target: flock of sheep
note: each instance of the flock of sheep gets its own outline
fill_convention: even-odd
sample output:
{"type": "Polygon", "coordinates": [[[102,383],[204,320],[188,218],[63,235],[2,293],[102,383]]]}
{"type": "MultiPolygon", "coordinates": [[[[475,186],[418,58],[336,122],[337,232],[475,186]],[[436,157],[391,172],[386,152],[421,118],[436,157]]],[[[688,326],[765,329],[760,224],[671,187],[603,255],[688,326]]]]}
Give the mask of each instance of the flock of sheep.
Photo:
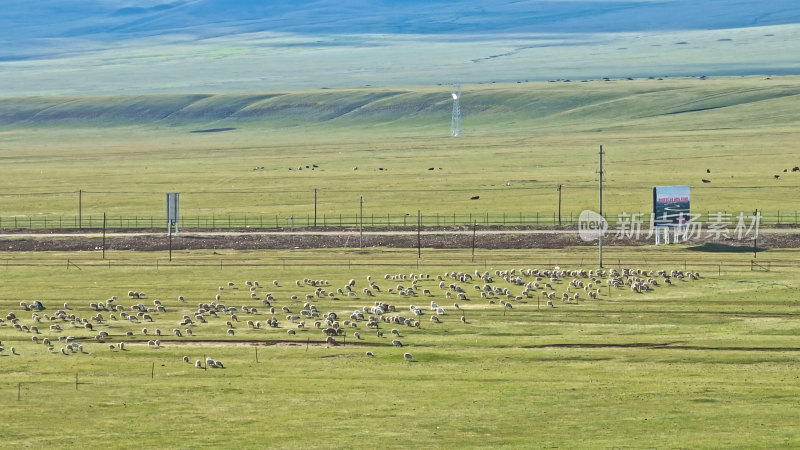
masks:
{"type": "MultiPolygon", "coordinates": [[[[302,279],[285,286],[276,280],[263,285],[257,281],[229,282],[209,290],[202,298],[191,299],[182,295],[169,302],[150,298],[146,293],[132,290],[121,298],[116,296],[79,306],[66,303],[53,307],[41,301],[20,302],[18,310],[7,312],[0,320],[0,327],[10,327],[55,355],[86,354],[88,349],[122,352],[135,345],[155,349],[189,340],[212,344],[218,342],[303,342],[335,346],[354,341],[371,345],[408,346],[400,340],[448,322],[469,326],[467,312],[478,317],[488,308],[503,308],[503,312],[531,313],[542,307],[546,309],[601,300],[615,290],[628,289],[637,294],[643,294],[681,282],[701,279],[698,272],[631,269],[569,270],[556,267],[549,269],[518,269],[430,274],[386,274],[377,279],[367,275],[363,282],[352,279],[338,287],[326,280],[302,279]],[[376,337],[367,341],[368,334],[376,337]]],[[[200,368],[224,368],[222,361],[207,358],[195,360],[194,365],[200,368]]],[[[20,356],[19,347],[11,347],[8,355],[20,356]]],[[[416,361],[411,353],[403,353],[404,360],[416,361]]],[[[189,356],[183,356],[183,362],[191,363],[189,356]]],[[[374,351],[367,351],[365,356],[374,357],[374,351]]],[[[0,342],[0,355],[6,354],[0,342]]]]}

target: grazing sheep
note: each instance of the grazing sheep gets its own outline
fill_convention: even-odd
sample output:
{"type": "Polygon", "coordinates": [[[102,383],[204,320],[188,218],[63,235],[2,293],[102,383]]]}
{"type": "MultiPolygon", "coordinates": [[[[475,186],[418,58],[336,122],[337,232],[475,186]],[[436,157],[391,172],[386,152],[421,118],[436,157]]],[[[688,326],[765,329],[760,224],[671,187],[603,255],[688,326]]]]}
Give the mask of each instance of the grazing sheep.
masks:
{"type": "Polygon", "coordinates": [[[183,356],[183,361],[187,363],[191,362],[190,361],[189,357],[187,356],[183,356]]]}
{"type": "Polygon", "coordinates": [[[232,336],[236,335],[235,334],[235,330],[233,329],[228,329],[227,331],[227,335],[232,336]]]}
{"type": "Polygon", "coordinates": [[[200,368],[204,367],[203,366],[203,362],[200,360],[196,360],[195,365],[195,367],[200,368]]]}
{"type": "Polygon", "coordinates": [[[367,357],[374,357],[374,356],[373,352],[369,351],[365,351],[367,352],[365,353],[367,357]]]}
{"type": "Polygon", "coordinates": [[[403,347],[403,345],[401,341],[396,339],[394,340],[392,340],[392,345],[395,346],[399,347],[403,347]]]}
{"type": "Polygon", "coordinates": [[[409,353],[404,353],[403,357],[405,358],[403,359],[410,361],[414,361],[413,355],[409,353]]]}
{"type": "Polygon", "coordinates": [[[287,332],[289,335],[293,336],[297,333],[294,331],[296,330],[291,329],[287,330],[287,332]]]}

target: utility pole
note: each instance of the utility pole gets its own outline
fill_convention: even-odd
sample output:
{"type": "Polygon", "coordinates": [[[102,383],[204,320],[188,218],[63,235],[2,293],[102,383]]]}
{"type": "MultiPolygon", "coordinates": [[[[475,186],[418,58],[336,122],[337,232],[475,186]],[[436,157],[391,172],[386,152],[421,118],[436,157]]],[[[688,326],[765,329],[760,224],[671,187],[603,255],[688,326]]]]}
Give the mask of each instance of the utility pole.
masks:
{"type": "MultiPolygon", "coordinates": [[[[757,239],[758,235],[757,230],[754,234],[753,243],[753,253],[754,251],[753,259],[757,258],[757,239]]],[[[757,221],[759,220],[759,212],[757,208],[754,213],[754,220],[757,221]]]]}
{"type": "Polygon", "coordinates": [[[105,259],[106,241],[106,212],[104,212],[103,215],[103,226],[102,247],[102,257],[103,261],[105,259]]]}
{"type": "Polygon", "coordinates": [[[417,237],[418,243],[418,258],[421,259],[421,210],[418,210],[418,233],[417,237]]]}
{"type": "Polygon", "coordinates": [[[476,235],[477,221],[474,221],[473,227],[472,246],[472,262],[474,262],[475,255],[475,251],[476,235]]]}
{"type": "Polygon", "coordinates": [[[318,226],[317,225],[317,188],[315,188],[314,191],[314,227],[318,226]]]}
{"type": "MultiPolygon", "coordinates": [[[[604,175],[603,166],[603,156],[604,154],[602,145],[600,145],[599,156],[599,213],[601,217],[601,223],[603,216],[603,207],[602,209],[603,201],[603,173],[604,175]]],[[[599,267],[603,269],[603,251],[602,247],[603,243],[603,234],[602,229],[599,235],[599,267]]]]}
{"type": "Polygon", "coordinates": [[[359,224],[359,248],[363,248],[363,196],[364,195],[360,196],[360,203],[359,224]]]}

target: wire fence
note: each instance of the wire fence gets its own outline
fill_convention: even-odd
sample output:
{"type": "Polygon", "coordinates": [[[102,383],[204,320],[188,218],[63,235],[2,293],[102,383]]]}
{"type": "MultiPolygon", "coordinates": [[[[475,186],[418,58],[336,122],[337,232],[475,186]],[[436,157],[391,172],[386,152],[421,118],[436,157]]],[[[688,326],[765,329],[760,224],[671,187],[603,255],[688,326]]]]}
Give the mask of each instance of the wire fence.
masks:
{"type": "MultiPolygon", "coordinates": [[[[167,256],[157,257],[149,260],[101,259],[97,250],[98,258],[83,257],[79,259],[67,258],[38,259],[18,258],[0,260],[0,268],[61,268],[65,270],[106,270],[120,268],[184,269],[188,268],[205,269],[258,268],[291,270],[297,267],[332,267],[352,269],[357,268],[401,268],[418,270],[447,267],[466,266],[487,270],[492,267],[501,267],[508,264],[508,260],[496,255],[485,255],[456,257],[451,255],[443,257],[427,252],[424,259],[409,257],[398,257],[384,258],[374,254],[369,257],[337,258],[280,257],[267,260],[249,261],[245,259],[198,259],[177,256],[170,260],[167,256]]],[[[800,260],[784,259],[742,258],[738,260],[724,257],[717,259],[706,257],[668,258],[638,258],[628,257],[606,257],[603,264],[604,268],[623,268],[660,269],[665,268],[702,271],[707,276],[719,276],[734,272],[768,272],[786,269],[793,270],[800,268],[800,260]]],[[[527,264],[531,267],[548,268],[554,267],[569,268],[597,267],[598,263],[596,256],[581,257],[532,257],[527,264]]]]}
{"type": "MultiPolygon", "coordinates": [[[[365,214],[313,215],[309,214],[297,215],[181,215],[177,226],[183,229],[209,230],[216,229],[281,229],[327,227],[364,227],[368,228],[407,227],[490,226],[519,226],[526,227],[549,226],[575,226],[579,224],[580,213],[570,212],[560,214],[556,212],[514,213],[473,213],[455,214],[416,212],[410,213],[365,214]]],[[[0,216],[0,230],[53,230],[98,229],[137,230],[167,228],[167,218],[163,216],[44,215],[29,215],[0,216]]],[[[752,224],[754,216],[724,212],[702,212],[692,219],[694,223],[714,224],[718,227],[735,227],[742,220],[747,227],[752,224]]],[[[759,226],[795,226],[800,224],[800,211],[769,211],[760,213],[759,226]]],[[[639,213],[622,212],[603,214],[610,225],[625,223],[629,229],[633,223],[645,228],[651,224],[651,213],[639,213]]]]}

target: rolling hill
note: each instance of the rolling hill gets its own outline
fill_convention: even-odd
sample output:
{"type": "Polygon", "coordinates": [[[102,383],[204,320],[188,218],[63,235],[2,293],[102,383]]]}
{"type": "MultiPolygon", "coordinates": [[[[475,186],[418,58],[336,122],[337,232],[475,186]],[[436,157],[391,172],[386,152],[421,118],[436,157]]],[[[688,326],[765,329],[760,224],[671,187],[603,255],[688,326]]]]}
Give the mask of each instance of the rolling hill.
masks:
{"type": "Polygon", "coordinates": [[[487,1],[420,1],[306,0],[291,2],[240,0],[113,1],[93,0],[82,2],[6,0],[0,18],[0,95],[90,93],[94,94],[164,92],[219,92],[248,90],[450,83],[454,80],[471,83],[482,82],[611,77],[776,74],[797,74],[800,64],[792,56],[800,30],[800,10],[792,0],[753,2],[742,0],[712,0],[700,3],[686,0],[487,1]]]}

